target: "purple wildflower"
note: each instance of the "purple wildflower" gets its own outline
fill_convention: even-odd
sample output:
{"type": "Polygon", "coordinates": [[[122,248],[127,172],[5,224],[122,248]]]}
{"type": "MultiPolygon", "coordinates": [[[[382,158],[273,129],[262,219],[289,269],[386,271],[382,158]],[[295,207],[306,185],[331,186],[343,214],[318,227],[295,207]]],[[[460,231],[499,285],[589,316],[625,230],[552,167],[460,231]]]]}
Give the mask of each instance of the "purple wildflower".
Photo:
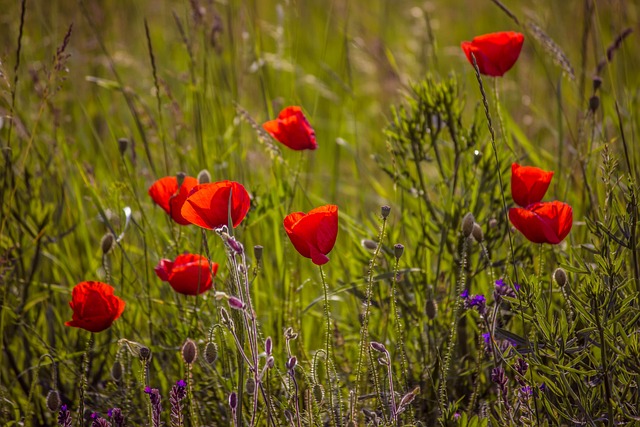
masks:
{"type": "Polygon", "coordinates": [[[67,405],[62,405],[60,408],[58,416],[58,425],[64,427],[71,427],[72,425],[72,419],[71,414],[68,410],[68,409],[67,405]]]}
{"type": "Polygon", "coordinates": [[[124,427],[125,425],[125,418],[123,414],[122,413],[121,409],[116,407],[108,410],[108,416],[113,419],[113,424],[114,422],[115,427],[124,427]]]}
{"type": "Polygon", "coordinates": [[[490,346],[491,344],[491,334],[488,332],[482,334],[483,342],[484,340],[485,345],[490,346]]]}
{"type": "Polygon", "coordinates": [[[158,389],[153,388],[153,389],[147,386],[145,389],[145,393],[149,394],[152,410],[152,427],[160,427],[161,424],[160,419],[160,415],[162,410],[161,401],[161,397],[158,389]]]}
{"type": "Polygon", "coordinates": [[[494,296],[494,300],[499,304],[504,296],[511,298],[516,298],[516,294],[515,291],[518,291],[520,287],[518,284],[514,284],[514,288],[512,288],[502,279],[498,279],[495,283],[494,296]]]}
{"type": "Polygon", "coordinates": [[[184,423],[182,411],[182,401],[186,396],[186,384],[184,380],[178,380],[172,388],[170,392],[169,397],[171,408],[171,425],[181,427],[185,424],[184,423]]]}
{"type": "Polygon", "coordinates": [[[467,298],[468,300],[469,294],[469,290],[467,289],[465,289],[460,295],[461,298],[466,300],[467,298]]]}

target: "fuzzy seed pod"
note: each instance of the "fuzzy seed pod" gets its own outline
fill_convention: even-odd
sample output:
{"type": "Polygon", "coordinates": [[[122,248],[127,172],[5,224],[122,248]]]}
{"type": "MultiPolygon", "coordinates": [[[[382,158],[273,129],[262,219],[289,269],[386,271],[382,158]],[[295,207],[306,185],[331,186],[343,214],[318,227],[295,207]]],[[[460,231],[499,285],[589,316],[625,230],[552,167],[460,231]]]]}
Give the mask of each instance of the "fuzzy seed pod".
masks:
{"type": "Polygon", "coordinates": [[[122,379],[123,373],[123,368],[122,363],[118,360],[116,360],[111,369],[111,376],[114,381],[118,382],[122,379]]]}
{"type": "Polygon", "coordinates": [[[238,310],[244,310],[246,306],[244,302],[238,298],[233,296],[229,296],[228,303],[231,308],[238,310]]]}
{"type": "Polygon", "coordinates": [[[560,287],[564,287],[567,283],[568,282],[568,278],[567,274],[565,270],[561,268],[557,268],[553,274],[553,277],[556,282],[560,287]]]}
{"type": "Polygon", "coordinates": [[[114,235],[110,232],[108,232],[102,237],[100,245],[103,255],[105,255],[109,253],[113,248],[115,244],[116,239],[114,235]]]}
{"type": "Polygon", "coordinates": [[[267,355],[271,355],[272,354],[273,346],[272,338],[271,337],[267,337],[267,338],[265,341],[265,352],[267,355]]]}
{"type": "Polygon", "coordinates": [[[465,237],[469,237],[472,234],[473,228],[475,221],[473,214],[469,213],[468,213],[463,217],[462,222],[462,232],[465,237]]]}
{"type": "Polygon", "coordinates": [[[479,243],[483,242],[483,238],[484,238],[482,229],[480,225],[476,223],[474,223],[472,231],[472,235],[475,240],[479,243]]]}
{"type": "Polygon", "coordinates": [[[389,216],[391,208],[388,206],[386,205],[381,207],[381,214],[382,218],[386,219],[389,216]]]}
{"type": "Polygon", "coordinates": [[[248,395],[252,395],[255,393],[256,387],[256,383],[254,379],[255,378],[248,377],[245,384],[245,390],[248,395]]]}
{"type": "Polygon", "coordinates": [[[324,389],[322,385],[318,383],[317,383],[313,385],[312,389],[312,393],[314,398],[318,405],[321,405],[324,399],[324,389]]]}
{"type": "Polygon", "coordinates": [[[198,183],[199,184],[203,184],[210,183],[211,181],[211,176],[208,170],[204,169],[199,172],[197,177],[198,183]]]}
{"type": "Polygon", "coordinates": [[[426,301],[425,306],[425,312],[428,318],[431,320],[435,319],[437,315],[437,311],[438,309],[436,300],[432,298],[430,298],[426,301]]]}
{"type": "Polygon", "coordinates": [[[129,144],[129,140],[126,138],[119,138],[118,141],[118,145],[119,151],[121,155],[124,155],[127,149],[129,144]]]}
{"type": "Polygon", "coordinates": [[[372,349],[379,352],[384,353],[386,352],[386,348],[383,344],[378,342],[373,341],[369,343],[372,349]]]}
{"type": "Polygon", "coordinates": [[[182,352],[182,358],[186,364],[190,364],[194,363],[197,358],[197,346],[195,342],[189,338],[183,343],[182,352]]]}
{"type": "Polygon", "coordinates": [[[237,396],[236,392],[232,392],[229,396],[229,405],[233,412],[237,407],[237,396]]]}
{"type": "Polygon", "coordinates": [[[394,252],[395,258],[399,260],[402,256],[404,252],[404,245],[398,243],[394,245],[394,252]]]}
{"type": "Polygon", "coordinates": [[[139,356],[141,360],[150,360],[151,356],[151,352],[149,348],[145,346],[142,346],[139,350],[139,356]]]}
{"type": "Polygon", "coordinates": [[[263,254],[263,246],[259,245],[255,245],[257,246],[254,246],[254,257],[256,261],[256,262],[260,262],[262,258],[263,254]]]}
{"type": "Polygon", "coordinates": [[[218,348],[216,343],[211,341],[206,344],[203,354],[204,359],[208,364],[213,365],[217,359],[218,355],[218,348]]]}
{"type": "Polygon", "coordinates": [[[50,390],[46,398],[46,405],[48,409],[52,412],[56,412],[60,408],[60,404],[61,402],[59,394],[57,390],[50,390]]]}

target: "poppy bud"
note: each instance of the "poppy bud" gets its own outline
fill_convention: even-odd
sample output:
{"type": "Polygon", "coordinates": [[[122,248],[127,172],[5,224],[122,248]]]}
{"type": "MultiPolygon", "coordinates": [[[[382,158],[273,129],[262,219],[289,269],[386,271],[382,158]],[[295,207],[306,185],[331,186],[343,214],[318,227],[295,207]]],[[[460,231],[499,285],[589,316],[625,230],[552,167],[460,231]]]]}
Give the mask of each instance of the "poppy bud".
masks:
{"type": "Polygon", "coordinates": [[[245,385],[245,390],[248,395],[253,395],[255,392],[256,387],[256,383],[254,378],[249,377],[246,382],[245,385]]]}
{"type": "Polygon", "coordinates": [[[370,251],[375,251],[376,247],[377,249],[377,244],[375,241],[368,239],[364,239],[362,240],[361,241],[361,245],[366,249],[370,251]]]}
{"type": "Polygon", "coordinates": [[[177,185],[179,189],[182,185],[184,181],[187,176],[186,173],[182,172],[178,172],[176,175],[177,185]]]}
{"type": "Polygon", "coordinates": [[[590,97],[589,102],[589,110],[593,113],[595,113],[597,110],[600,104],[600,100],[598,96],[594,95],[595,96],[590,97]]]}
{"type": "Polygon", "coordinates": [[[396,259],[398,260],[402,257],[404,250],[404,246],[401,244],[395,244],[394,247],[394,254],[396,259]]]}
{"type": "Polygon", "coordinates": [[[391,208],[388,206],[386,205],[381,207],[381,214],[383,219],[385,219],[389,216],[391,208]]]}
{"type": "Polygon", "coordinates": [[[495,218],[491,218],[489,221],[488,226],[489,224],[489,228],[496,228],[498,224],[498,222],[495,218]]]}
{"type": "Polygon", "coordinates": [[[294,356],[293,356],[289,358],[285,365],[288,370],[293,370],[297,364],[297,358],[294,356]]]}
{"type": "Polygon", "coordinates": [[[239,310],[244,310],[246,305],[243,301],[236,297],[230,296],[232,297],[229,297],[228,303],[230,307],[239,310]]]}
{"type": "Polygon", "coordinates": [[[182,358],[186,364],[190,364],[194,363],[197,357],[197,346],[195,342],[189,338],[183,343],[182,352],[182,358]]]}
{"type": "Polygon", "coordinates": [[[237,407],[237,396],[236,392],[232,392],[229,396],[229,405],[233,412],[237,407]]]}
{"type": "Polygon", "coordinates": [[[149,348],[145,346],[142,346],[139,350],[139,356],[141,360],[149,360],[151,357],[151,352],[149,348]]]}
{"type": "Polygon", "coordinates": [[[483,241],[483,233],[482,229],[479,224],[475,223],[474,223],[472,231],[472,235],[477,242],[480,243],[483,241]]]}
{"type": "Polygon", "coordinates": [[[47,407],[50,411],[54,412],[58,411],[61,402],[59,394],[57,390],[50,390],[46,398],[46,403],[47,407]]]}
{"type": "Polygon", "coordinates": [[[204,359],[208,364],[212,365],[217,360],[218,354],[218,348],[216,343],[211,341],[206,344],[203,354],[204,359]]]}
{"type": "Polygon", "coordinates": [[[262,258],[263,254],[263,246],[259,245],[255,245],[257,246],[254,246],[254,257],[256,261],[256,262],[260,262],[262,258]]]}
{"type": "Polygon", "coordinates": [[[274,367],[275,363],[273,356],[269,356],[266,362],[266,367],[270,369],[274,367]]]}
{"type": "Polygon", "coordinates": [[[593,91],[595,92],[600,88],[602,84],[602,80],[601,77],[597,76],[594,76],[592,81],[593,85],[593,91]]]}
{"type": "Polygon", "coordinates": [[[123,373],[123,368],[122,364],[119,360],[115,360],[117,361],[113,364],[111,371],[111,376],[114,381],[118,382],[122,379],[123,373]]]}
{"type": "Polygon", "coordinates": [[[265,351],[267,355],[271,355],[272,353],[272,338],[270,337],[268,337],[265,342],[265,351]]]}
{"type": "Polygon", "coordinates": [[[425,310],[427,317],[431,320],[435,319],[437,315],[437,303],[435,299],[431,298],[430,298],[426,301],[425,306],[425,310]]]}
{"type": "Polygon", "coordinates": [[[118,141],[118,145],[119,151],[121,155],[124,155],[128,147],[129,141],[127,138],[119,138],[118,141]]]}
{"type": "Polygon", "coordinates": [[[474,215],[469,212],[463,217],[462,222],[462,232],[465,237],[469,237],[472,234],[473,230],[473,226],[475,222],[474,215]]]}
{"type": "Polygon", "coordinates": [[[321,405],[323,401],[324,397],[324,390],[322,385],[317,383],[313,385],[312,389],[312,393],[318,405],[321,405]]]}
{"type": "Polygon", "coordinates": [[[387,352],[386,351],[386,347],[383,344],[378,342],[372,341],[370,344],[371,348],[376,351],[383,353],[387,352]]]}
{"type": "Polygon", "coordinates": [[[203,184],[210,183],[211,181],[211,176],[208,170],[204,169],[199,172],[197,177],[198,183],[199,184],[203,184]]]}
{"type": "Polygon", "coordinates": [[[561,268],[557,268],[554,273],[553,277],[556,282],[560,287],[564,287],[567,284],[568,280],[567,274],[565,270],[561,268]]]}
{"type": "Polygon", "coordinates": [[[111,251],[114,246],[115,242],[115,237],[111,232],[107,232],[102,238],[100,244],[103,255],[107,254],[111,251]]]}

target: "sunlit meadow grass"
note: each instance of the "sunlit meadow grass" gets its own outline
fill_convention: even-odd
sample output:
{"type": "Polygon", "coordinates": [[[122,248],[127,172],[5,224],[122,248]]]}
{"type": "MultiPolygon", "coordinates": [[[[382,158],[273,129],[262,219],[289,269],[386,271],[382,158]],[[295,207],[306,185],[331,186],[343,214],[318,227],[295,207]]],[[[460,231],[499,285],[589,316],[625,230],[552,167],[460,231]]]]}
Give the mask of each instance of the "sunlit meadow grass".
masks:
{"type": "Polygon", "coordinates": [[[1,1],[0,62],[0,297],[0,424],[5,425],[306,425],[636,425],[640,420],[638,188],[639,6],[631,1],[383,1],[78,1],[1,1]],[[213,181],[232,180],[243,184],[252,196],[251,210],[233,235],[175,224],[146,194],[154,180],[183,172],[195,178],[205,168],[213,181]],[[558,245],[531,243],[509,223],[511,163],[555,171],[545,201],[559,200],[573,207],[573,229],[558,245]],[[322,270],[295,250],[282,225],[286,215],[330,204],[339,206],[339,237],[322,270]],[[109,329],[95,334],[63,325],[71,319],[71,289],[87,279],[110,283],[127,307],[109,329]],[[524,33],[524,47],[514,67],[501,78],[479,77],[459,46],[482,33],[506,30],[524,33]],[[172,259],[184,252],[200,254],[220,264],[213,289],[197,297],[178,294],[153,271],[161,259],[172,259]],[[317,135],[318,150],[295,152],[272,139],[260,126],[288,105],[301,105],[317,135]],[[258,360],[259,372],[246,368],[258,360]]]}

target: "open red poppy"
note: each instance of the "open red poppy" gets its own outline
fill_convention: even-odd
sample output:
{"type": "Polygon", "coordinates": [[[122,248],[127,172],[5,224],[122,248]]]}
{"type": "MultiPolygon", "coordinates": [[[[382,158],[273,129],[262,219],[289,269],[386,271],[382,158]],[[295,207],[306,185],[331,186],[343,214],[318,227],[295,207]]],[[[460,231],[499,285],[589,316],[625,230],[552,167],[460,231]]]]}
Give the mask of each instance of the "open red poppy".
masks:
{"type": "Polygon", "coordinates": [[[338,230],[338,207],[335,205],[326,205],[313,209],[306,214],[302,212],[296,212],[289,215],[284,219],[284,226],[288,236],[296,249],[303,257],[310,258],[315,265],[323,265],[329,261],[327,255],[333,248],[336,241],[338,230]]]}
{"type": "Polygon", "coordinates": [[[541,243],[558,244],[567,236],[572,227],[573,213],[570,205],[557,201],[552,202],[541,202],[532,204],[525,208],[511,208],[509,211],[509,218],[514,227],[518,230],[530,241],[534,243],[541,243]]]}
{"type": "Polygon", "coordinates": [[[516,163],[512,163],[511,187],[512,197],[515,203],[520,206],[525,207],[533,203],[540,202],[546,193],[555,172],[549,171],[545,171],[537,167],[525,166],[521,166],[516,163]]]}
{"type": "Polygon", "coordinates": [[[169,283],[176,292],[186,295],[196,295],[201,294],[211,289],[213,282],[211,271],[213,271],[213,278],[216,274],[219,266],[216,262],[210,264],[206,257],[196,254],[184,254],[176,257],[174,261],[167,259],[162,259],[155,268],[155,272],[161,280],[169,283]]]}
{"type": "Polygon", "coordinates": [[[277,119],[269,121],[263,124],[263,128],[274,138],[286,146],[294,150],[306,150],[304,149],[315,150],[317,147],[315,133],[299,106],[290,106],[282,110],[277,119]]]}
{"type": "Polygon", "coordinates": [[[475,37],[471,42],[462,42],[461,46],[469,62],[473,65],[472,52],[475,57],[480,73],[486,75],[495,77],[504,75],[514,65],[518,58],[521,51],[524,39],[523,34],[515,32],[509,31],[507,32],[499,32],[487,34],[475,37]]]}
{"type": "Polygon", "coordinates": [[[181,225],[188,225],[191,223],[182,216],[181,211],[183,205],[192,188],[198,184],[197,179],[192,177],[185,177],[179,189],[176,176],[169,176],[160,179],[153,183],[149,189],[148,193],[156,204],[160,206],[175,222],[181,225]]]}
{"type": "Polygon", "coordinates": [[[118,319],[123,312],[125,307],[125,302],[120,298],[114,295],[114,288],[107,284],[95,281],[86,281],[78,284],[73,288],[72,295],[72,299],[69,304],[73,311],[72,320],[65,323],[66,326],[78,327],[94,333],[100,332],[110,327],[115,320],[118,319]]]}
{"type": "Polygon", "coordinates": [[[181,212],[183,217],[191,223],[207,229],[213,229],[228,225],[230,213],[233,227],[237,227],[243,220],[250,208],[250,195],[242,185],[236,182],[230,181],[220,181],[220,182],[201,184],[194,187],[183,206],[181,212]]]}

